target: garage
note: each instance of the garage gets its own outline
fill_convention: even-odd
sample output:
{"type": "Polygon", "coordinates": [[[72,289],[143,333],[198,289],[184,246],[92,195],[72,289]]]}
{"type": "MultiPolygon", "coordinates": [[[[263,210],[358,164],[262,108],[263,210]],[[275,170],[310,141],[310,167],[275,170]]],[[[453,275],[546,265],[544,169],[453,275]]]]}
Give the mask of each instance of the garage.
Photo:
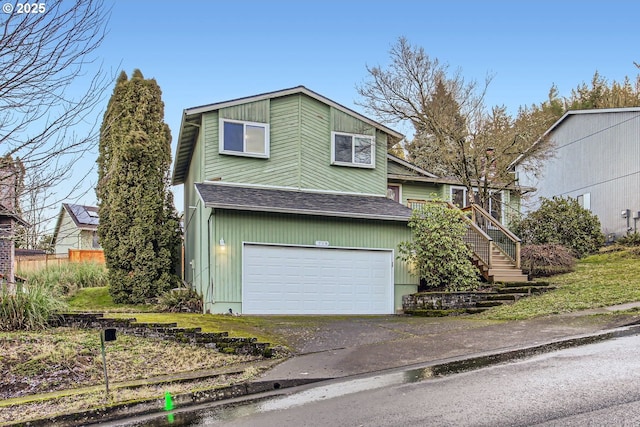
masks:
{"type": "Polygon", "coordinates": [[[390,314],[394,313],[393,302],[393,250],[274,245],[244,243],[242,258],[242,311],[246,314],[390,314]]]}

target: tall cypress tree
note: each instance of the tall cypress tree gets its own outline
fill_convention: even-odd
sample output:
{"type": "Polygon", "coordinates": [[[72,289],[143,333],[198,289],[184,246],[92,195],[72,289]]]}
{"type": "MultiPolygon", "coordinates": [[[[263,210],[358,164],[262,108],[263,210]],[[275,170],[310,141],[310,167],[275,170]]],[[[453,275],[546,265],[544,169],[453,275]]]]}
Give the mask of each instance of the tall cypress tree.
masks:
{"type": "Polygon", "coordinates": [[[99,222],[98,233],[109,273],[110,293],[116,303],[142,303],[147,302],[179,284],[180,242],[179,219],[174,207],[172,194],[169,190],[169,171],[171,159],[171,137],[169,127],[164,121],[164,105],[161,98],[161,90],[154,79],[145,79],[139,69],[135,70],[130,80],[124,72],[120,74],[104,115],[100,136],[98,166],[99,180],[96,190],[99,201],[99,222]]]}

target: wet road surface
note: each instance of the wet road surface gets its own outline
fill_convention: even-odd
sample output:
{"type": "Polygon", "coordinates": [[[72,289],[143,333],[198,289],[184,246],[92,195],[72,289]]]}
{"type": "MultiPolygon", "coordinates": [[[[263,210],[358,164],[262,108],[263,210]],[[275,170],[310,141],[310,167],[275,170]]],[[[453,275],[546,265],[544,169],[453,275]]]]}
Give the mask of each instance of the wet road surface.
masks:
{"type": "Polygon", "coordinates": [[[116,425],[263,426],[404,426],[408,425],[451,426],[529,426],[640,425],[640,337],[636,335],[554,352],[521,360],[448,376],[435,376],[431,369],[402,371],[307,386],[289,394],[234,406],[226,404],[163,416],[151,421],[116,425]]]}

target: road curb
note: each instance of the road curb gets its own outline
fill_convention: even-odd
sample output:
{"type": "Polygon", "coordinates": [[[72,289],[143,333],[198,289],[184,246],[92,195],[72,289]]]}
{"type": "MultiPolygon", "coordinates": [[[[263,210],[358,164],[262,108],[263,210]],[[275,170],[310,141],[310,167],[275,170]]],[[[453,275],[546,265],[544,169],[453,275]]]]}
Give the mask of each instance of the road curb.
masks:
{"type": "Polygon", "coordinates": [[[543,344],[498,352],[494,352],[438,364],[427,365],[425,368],[430,370],[433,376],[443,376],[472,370],[529,357],[550,352],[599,342],[611,339],[616,338],[640,334],[640,326],[635,323],[616,329],[603,332],[551,341],[543,344]]]}
{"type": "MultiPolygon", "coordinates": [[[[450,361],[416,364],[351,376],[355,377],[386,372],[404,370],[419,370],[421,378],[437,377],[459,373],[559,350],[600,342],[610,339],[640,334],[640,325],[635,322],[622,327],[596,333],[565,338],[533,346],[489,352],[469,357],[460,357],[450,361]]],[[[217,389],[180,394],[173,396],[173,410],[183,410],[191,406],[251,396],[329,380],[344,380],[350,376],[336,378],[305,378],[247,382],[217,389]]],[[[71,414],[67,414],[56,417],[4,425],[13,426],[39,426],[66,427],[121,420],[130,417],[164,413],[165,398],[157,398],[134,403],[119,404],[71,414]]]]}

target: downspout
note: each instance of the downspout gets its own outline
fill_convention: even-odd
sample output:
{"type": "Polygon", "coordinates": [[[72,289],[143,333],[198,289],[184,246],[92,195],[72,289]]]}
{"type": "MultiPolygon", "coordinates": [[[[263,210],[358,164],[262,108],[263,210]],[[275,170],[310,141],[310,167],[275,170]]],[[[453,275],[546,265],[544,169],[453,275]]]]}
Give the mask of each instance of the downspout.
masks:
{"type": "MultiPolygon", "coordinates": [[[[213,218],[214,213],[214,209],[211,209],[209,217],[207,221],[207,258],[208,282],[206,294],[207,296],[203,295],[203,299],[209,303],[214,304],[215,302],[215,295],[212,264],[215,265],[215,259],[212,259],[212,256],[215,257],[215,251],[212,252],[211,247],[211,238],[212,228],[211,226],[213,218]]],[[[203,309],[206,312],[205,306],[203,309]]]]}

